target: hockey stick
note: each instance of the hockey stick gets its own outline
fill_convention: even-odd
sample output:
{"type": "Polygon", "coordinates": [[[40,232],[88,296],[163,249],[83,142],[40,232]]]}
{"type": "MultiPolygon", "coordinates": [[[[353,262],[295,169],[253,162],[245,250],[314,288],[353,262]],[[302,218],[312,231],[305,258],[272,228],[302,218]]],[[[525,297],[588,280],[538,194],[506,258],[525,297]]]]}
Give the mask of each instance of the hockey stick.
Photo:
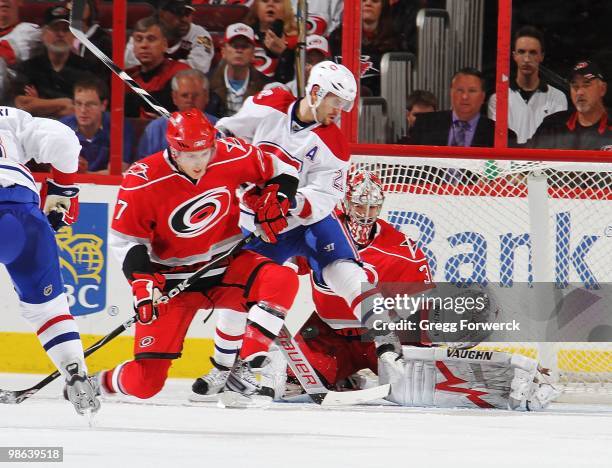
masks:
{"type": "MultiPolygon", "coordinates": [[[[24,390],[6,390],[0,389],[0,403],[9,404],[19,404],[36,393],[44,387],[59,377],[62,374],[57,370],[33,386],[24,390]]],[[[136,315],[120,325],[115,329],[92,345],[84,351],[84,356],[87,357],[92,354],[129,328],[136,322],[136,315]]]]}
{"type": "MultiPolygon", "coordinates": [[[[255,234],[250,234],[234,245],[231,249],[215,258],[195,272],[166,294],[160,297],[157,302],[167,303],[169,300],[188,288],[207,272],[234,254],[255,237],[255,234]]],[[[6,390],[0,389],[0,403],[11,404],[19,404],[36,393],[61,375],[59,371],[55,371],[37,384],[25,390],[6,390]]],[[[84,356],[87,357],[112,340],[124,331],[131,327],[136,321],[138,317],[134,316],[125,322],[85,350],[84,356]]]]}
{"type": "Polygon", "coordinates": [[[120,68],[94,44],[90,41],[83,29],[83,13],[88,0],[74,0],[72,3],[69,28],[73,35],[93,54],[104,63],[107,67],[121,78],[126,84],[155,110],[160,115],[170,119],[170,113],[152,96],[145,90],[124,71],[120,68]]]}
{"type": "Polygon", "coordinates": [[[323,406],[342,405],[354,405],[386,397],[390,391],[390,385],[386,384],[368,389],[342,392],[331,391],[327,389],[321,381],[314,368],[308,361],[295,339],[294,340],[284,324],[276,340],[276,341],[289,366],[305,391],[311,398],[314,402],[323,406]]]}
{"type": "Polygon", "coordinates": [[[250,242],[257,237],[254,232],[249,234],[249,235],[243,238],[230,249],[226,252],[216,257],[199,269],[195,271],[192,275],[185,279],[179,284],[157,299],[156,304],[162,303],[166,303],[171,299],[189,287],[211,269],[216,266],[225,259],[228,259],[250,242]]]}

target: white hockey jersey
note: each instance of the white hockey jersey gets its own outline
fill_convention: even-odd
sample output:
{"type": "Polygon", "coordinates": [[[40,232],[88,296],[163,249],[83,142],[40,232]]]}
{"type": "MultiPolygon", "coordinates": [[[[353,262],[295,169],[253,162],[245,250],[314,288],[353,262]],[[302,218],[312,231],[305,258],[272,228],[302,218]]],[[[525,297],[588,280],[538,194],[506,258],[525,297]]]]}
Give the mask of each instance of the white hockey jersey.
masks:
{"type": "Polygon", "coordinates": [[[36,24],[25,22],[16,24],[12,27],[0,32],[0,57],[4,59],[8,66],[12,67],[18,63],[29,59],[42,48],[41,35],[41,30],[36,24]]]}
{"type": "Polygon", "coordinates": [[[69,127],[58,121],[45,118],[37,118],[24,111],[9,107],[0,107],[0,186],[20,185],[28,188],[38,194],[38,190],[30,172],[24,164],[32,159],[40,163],[49,163],[56,169],[64,173],[76,173],[78,166],[78,159],[81,148],[78,138],[69,127]]]}
{"type": "MultiPolygon", "coordinates": [[[[217,124],[217,128],[227,131],[254,144],[267,152],[275,155],[298,170],[300,180],[296,197],[296,206],[291,209],[287,231],[299,225],[310,225],[329,215],[344,195],[346,177],[350,157],[346,140],[335,124],[325,126],[315,123],[304,128],[292,119],[296,99],[290,92],[281,88],[273,88],[248,98],[239,112],[233,116],[220,119],[217,124]]],[[[241,220],[242,225],[248,229],[252,225],[241,220]]]]}
{"type": "MultiPolygon", "coordinates": [[[[166,52],[166,57],[188,64],[191,68],[199,70],[207,74],[214,56],[214,47],[212,38],[209,32],[201,26],[192,23],[188,32],[173,46],[168,48],[166,52]]],[[[125,69],[140,65],[140,63],[134,54],[133,38],[131,36],[125,48],[125,69]]]]}

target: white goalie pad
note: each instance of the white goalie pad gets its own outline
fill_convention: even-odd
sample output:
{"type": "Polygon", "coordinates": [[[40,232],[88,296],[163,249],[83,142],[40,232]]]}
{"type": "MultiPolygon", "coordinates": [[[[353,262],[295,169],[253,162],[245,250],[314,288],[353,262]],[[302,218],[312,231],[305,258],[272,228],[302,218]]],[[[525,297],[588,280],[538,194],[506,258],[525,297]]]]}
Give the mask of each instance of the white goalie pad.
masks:
{"type": "Polygon", "coordinates": [[[559,393],[551,386],[540,381],[541,375],[535,360],[519,355],[493,351],[467,350],[457,350],[449,348],[425,348],[403,347],[403,372],[398,373],[396,365],[393,369],[379,360],[379,383],[391,383],[391,392],[387,399],[403,406],[420,406],[519,409],[537,410],[545,408],[559,393]]]}

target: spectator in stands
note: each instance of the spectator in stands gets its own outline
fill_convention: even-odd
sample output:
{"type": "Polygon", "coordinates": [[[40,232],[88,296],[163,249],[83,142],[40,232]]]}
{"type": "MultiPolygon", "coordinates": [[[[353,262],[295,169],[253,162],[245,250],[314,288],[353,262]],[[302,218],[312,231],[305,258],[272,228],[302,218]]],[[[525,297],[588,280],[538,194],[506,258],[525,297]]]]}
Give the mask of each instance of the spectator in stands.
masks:
{"type": "Polygon", "coordinates": [[[416,116],[423,113],[434,112],[438,110],[438,100],[434,94],[425,90],[416,90],[409,95],[406,100],[407,135],[396,142],[399,144],[410,144],[410,131],[416,120],[416,116]]]}
{"type": "MultiPolygon", "coordinates": [[[[171,112],[176,110],[171,97],[171,79],[178,71],[191,68],[182,62],[164,57],[168,42],[166,28],[156,16],[150,16],[140,20],[135,24],[132,36],[135,55],[141,65],[125,70],[128,74],[155,98],[164,107],[171,112]]],[[[131,92],[126,95],[125,108],[125,115],[129,117],[158,118],[157,114],[145,104],[141,97],[135,93],[131,92]]]]}
{"type": "MultiPolygon", "coordinates": [[[[485,99],[485,87],[484,80],[480,71],[473,68],[465,67],[455,73],[452,79],[450,93],[452,110],[433,112],[418,115],[410,133],[412,144],[427,145],[477,147],[491,147],[494,143],[494,122],[480,113],[485,99]]],[[[516,140],[515,134],[510,129],[509,138],[514,145],[516,140]]]]}
{"type": "MultiPolygon", "coordinates": [[[[102,28],[98,22],[98,9],[96,0],[87,0],[83,12],[83,29],[91,42],[109,57],[112,57],[112,38],[110,34],[102,28]]],[[[99,58],[98,58],[88,49],[75,38],[73,44],[74,52],[81,57],[87,62],[89,69],[93,71],[97,76],[106,80],[110,80],[110,71],[99,58]]],[[[72,2],[68,2],[66,6],[70,10],[72,7],[72,2]]]]}
{"type": "MultiPolygon", "coordinates": [[[[310,72],[313,66],[325,60],[328,60],[330,56],[328,41],[324,36],[314,35],[308,35],[306,41],[306,56],[305,77],[304,82],[307,82],[310,72]]],[[[285,84],[275,82],[267,84],[263,89],[270,89],[279,86],[283,87],[289,91],[295,96],[298,97],[297,78],[285,84]]]]}
{"type": "Polygon", "coordinates": [[[247,25],[240,22],[227,26],[222,52],[223,60],[219,64],[211,80],[211,90],[218,99],[218,104],[215,109],[210,109],[212,113],[220,117],[230,116],[236,113],[241,107],[245,99],[261,91],[269,79],[255,68],[252,63],[254,55],[255,37],[253,29],[247,25]]]}
{"type": "MultiPolygon", "coordinates": [[[[194,9],[191,0],[162,0],[157,14],[167,33],[168,46],[166,52],[166,57],[186,63],[192,68],[200,70],[204,73],[209,72],[214,54],[214,47],[210,33],[201,26],[191,23],[194,9]]],[[[125,67],[133,67],[139,65],[139,60],[134,51],[134,42],[132,37],[126,46],[125,57],[125,67]]]]}
{"type": "MultiPolygon", "coordinates": [[[[366,96],[380,96],[380,65],[382,57],[385,53],[400,50],[400,42],[393,29],[391,12],[389,0],[362,0],[362,7],[361,79],[361,95],[366,96]]],[[[333,55],[341,57],[342,33],[341,27],[334,31],[330,38],[330,45],[333,55]]]]}
{"type": "MultiPolygon", "coordinates": [[[[308,0],[307,32],[307,35],[317,35],[327,37],[342,23],[343,4],[344,0],[308,0]]],[[[294,10],[297,11],[297,0],[293,0],[294,10]]]]}
{"type": "MultiPolygon", "coordinates": [[[[82,147],[80,157],[79,172],[93,172],[108,174],[108,170],[110,150],[110,133],[111,123],[110,114],[106,110],[108,102],[108,88],[105,82],[98,77],[76,82],[74,89],[74,114],[61,119],[62,122],[74,130],[82,147]]],[[[132,162],[134,134],[131,125],[126,121],[124,125],[123,140],[123,170],[132,162]]]]}
{"type": "Polygon", "coordinates": [[[26,60],[37,54],[42,49],[41,36],[41,32],[38,26],[32,23],[22,22],[19,21],[19,0],[0,0],[0,100],[4,99],[10,87],[9,82],[15,75],[14,68],[17,64],[26,60]]]}
{"type": "Polygon", "coordinates": [[[44,17],[44,25],[42,29],[42,40],[45,48],[44,52],[22,63],[18,68],[18,77],[16,83],[16,89],[15,106],[28,112],[35,116],[59,118],[74,113],[72,98],[74,83],[90,75],[87,64],[83,59],[72,52],[71,48],[74,37],[69,31],[68,10],[62,6],[55,6],[46,10],[44,17]]]}
{"type": "MultiPolygon", "coordinates": [[[[512,53],[513,59],[516,65],[516,77],[510,80],[510,87],[508,99],[508,127],[516,132],[519,145],[525,143],[533,134],[546,116],[567,109],[567,99],[563,92],[547,83],[544,78],[540,76],[539,69],[540,65],[544,59],[544,41],[542,33],[534,27],[524,26],[517,31],[514,38],[514,49],[512,53]]],[[[496,93],[489,98],[488,109],[488,117],[496,121],[496,93]]]]}
{"type": "Polygon", "coordinates": [[[255,68],[269,78],[284,83],[293,79],[294,73],[295,49],[297,45],[297,26],[291,0],[255,0],[252,5],[245,19],[245,23],[252,27],[256,37],[255,60],[255,68]]]}
{"type": "Polygon", "coordinates": [[[570,83],[571,99],[576,109],[558,112],[545,118],[527,145],[533,148],[560,149],[605,150],[612,151],[612,120],[604,105],[604,100],[607,90],[607,84],[599,66],[591,60],[582,60],[575,64],[571,71],[569,78],[570,83]]]}
{"type": "MultiPolygon", "coordinates": [[[[185,111],[194,108],[203,110],[207,107],[209,99],[209,83],[207,78],[201,71],[192,69],[179,71],[171,80],[172,92],[172,99],[178,111],[185,111]]],[[[148,124],[144,131],[139,143],[137,153],[137,160],[163,150],[167,148],[167,140],[166,136],[167,120],[165,117],[159,117],[148,124]]],[[[204,114],[213,125],[217,122],[217,118],[207,113],[204,114]]]]}

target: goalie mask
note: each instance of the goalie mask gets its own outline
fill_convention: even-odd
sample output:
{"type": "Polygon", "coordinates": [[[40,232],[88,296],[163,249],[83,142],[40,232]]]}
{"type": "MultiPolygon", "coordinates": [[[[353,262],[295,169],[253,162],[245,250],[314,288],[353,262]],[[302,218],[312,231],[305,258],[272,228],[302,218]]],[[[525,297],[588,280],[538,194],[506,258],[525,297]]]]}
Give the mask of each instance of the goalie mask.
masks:
{"type": "Polygon", "coordinates": [[[173,113],[168,121],[166,135],[170,153],[181,171],[196,180],[203,175],[215,149],[215,129],[202,112],[194,108],[186,111],[173,113]]]}
{"type": "Polygon", "coordinates": [[[359,170],[349,175],[349,179],[347,185],[347,192],[344,201],[344,211],[347,217],[347,225],[350,233],[354,241],[359,245],[365,245],[369,243],[371,232],[381,211],[384,200],[384,194],[381,181],[375,173],[363,170],[359,170]]]}

